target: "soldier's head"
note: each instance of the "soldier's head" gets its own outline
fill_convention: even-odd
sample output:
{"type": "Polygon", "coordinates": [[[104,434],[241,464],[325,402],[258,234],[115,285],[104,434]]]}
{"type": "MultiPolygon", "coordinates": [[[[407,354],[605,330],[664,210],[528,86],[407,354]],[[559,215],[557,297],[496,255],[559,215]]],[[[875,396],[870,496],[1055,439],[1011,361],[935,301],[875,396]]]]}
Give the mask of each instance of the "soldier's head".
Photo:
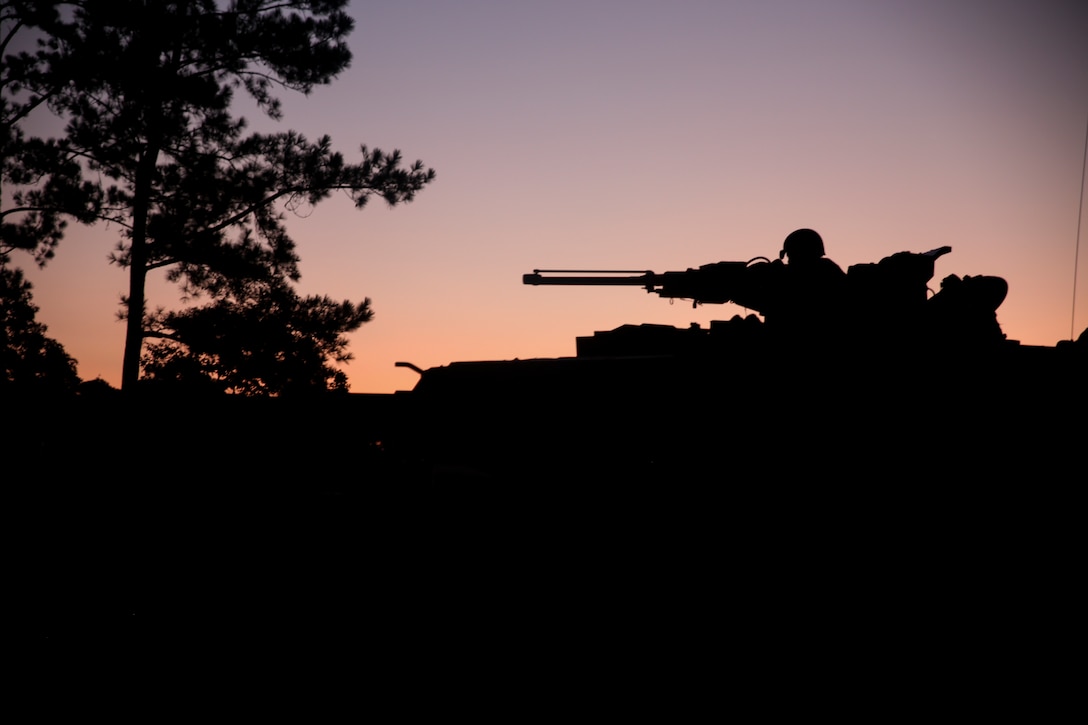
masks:
{"type": "Polygon", "coordinates": [[[821,236],[814,230],[805,228],[796,230],[788,235],[779,254],[779,258],[788,257],[790,263],[813,261],[824,256],[825,252],[821,236]]]}

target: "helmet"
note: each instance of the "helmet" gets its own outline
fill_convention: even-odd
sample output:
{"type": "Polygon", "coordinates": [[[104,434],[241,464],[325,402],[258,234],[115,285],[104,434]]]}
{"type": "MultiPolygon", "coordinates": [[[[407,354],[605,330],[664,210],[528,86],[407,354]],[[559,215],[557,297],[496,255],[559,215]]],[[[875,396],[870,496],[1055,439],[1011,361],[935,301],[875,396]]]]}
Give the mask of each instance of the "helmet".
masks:
{"type": "Polygon", "coordinates": [[[779,258],[788,255],[793,260],[799,258],[815,259],[824,256],[825,252],[822,238],[815,230],[805,228],[797,230],[789,234],[784,241],[783,248],[779,254],[779,258]]]}

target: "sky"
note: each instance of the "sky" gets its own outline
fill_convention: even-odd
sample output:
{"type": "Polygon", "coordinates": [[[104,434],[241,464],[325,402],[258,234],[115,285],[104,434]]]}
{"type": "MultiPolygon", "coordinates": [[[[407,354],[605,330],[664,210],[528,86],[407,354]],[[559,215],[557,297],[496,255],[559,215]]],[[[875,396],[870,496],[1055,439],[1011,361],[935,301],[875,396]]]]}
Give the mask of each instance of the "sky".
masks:
{"type": "MultiPolygon", "coordinates": [[[[403,0],[352,3],[351,68],[307,96],[283,90],[284,117],[278,124],[244,112],[254,130],[296,130],[313,139],[326,134],[350,161],[359,160],[358,146],[402,151],[407,163],[419,159],[438,174],[413,202],[390,208],[378,199],[360,211],[342,196],[287,215],[301,258],[300,292],[356,301],[369,298],[376,316],[349,337],[354,360],[345,366],[352,392],[383,393],[412,388],[419,376],[396,361],[429,368],[457,361],[573,356],[576,337],[629,324],[704,325],[747,312],[734,306],[673,303],[635,287],[538,287],[522,285],[522,275],[538,268],[682,270],[712,262],[776,256],[786,234],[803,226],[820,231],[830,257],[845,269],[902,251],[922,252],[948,245],[953,251],[937,261],[932,290],[948,275],[997,275],[1010,284],[997,318],[1009,340],[1051,346],[1088,328],[1088,221],[1081,221],[1088,108],[1088,3],[1068,0],[403,0]]],[[[52,262],[37,270],[29,257],[14,257],[32,283],[38,319],[78,362],[79,376],[120,385],[124,330],[116,315],[126,273],[107,262],[117,229],[72,226],[52,262]]],[[[149,306],[178,307],[178,292],[160,279],[151,282],[149,306]]]]}

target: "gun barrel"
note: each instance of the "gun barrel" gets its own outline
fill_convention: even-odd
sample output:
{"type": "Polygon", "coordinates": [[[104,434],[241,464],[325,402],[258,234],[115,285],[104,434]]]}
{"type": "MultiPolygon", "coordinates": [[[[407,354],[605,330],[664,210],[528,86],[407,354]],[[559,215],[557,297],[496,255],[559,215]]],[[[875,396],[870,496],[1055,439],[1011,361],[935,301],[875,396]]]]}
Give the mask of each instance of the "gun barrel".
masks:
{"type": "Polygon", "coordinates": [[[651,271],[641,270],[581,270],[539,269],[530,274],[523,274],[523,284],[532,285],[571,285],[652,286],[655,282],[656,275],[651,271]]]}

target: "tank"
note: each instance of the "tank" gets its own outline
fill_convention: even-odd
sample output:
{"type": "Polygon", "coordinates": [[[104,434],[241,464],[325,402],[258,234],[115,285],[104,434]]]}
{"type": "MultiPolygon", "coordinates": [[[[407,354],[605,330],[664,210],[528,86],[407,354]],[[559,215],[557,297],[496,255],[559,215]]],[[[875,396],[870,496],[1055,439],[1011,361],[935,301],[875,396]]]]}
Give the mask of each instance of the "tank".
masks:
{"type": "Polygon", "coordinates": [[[649,480],[717,483],[808,477],[832,460],[837,480],[875,483],[889,477],[928,480],[953,472],[979,477],[1018,475],[1036,477],[1078,450],[1088,438],[1085,427],[1088,332],[1052,347],[1022,345],[1004,335],[995,315],[1009,289],[1003,277],[947,275],[932,289],[936,263],[952,249],[944,246],[924,253],[903,252],[826,276],[767,258],[715,263],[663,274],[645,270],[534,270],[522,277],[531,286],[634,286],[664,298],[690,300],[693,305],[735,303],[749,312],[702,326],[630,324],[577,337],[573,357],[461,362],[418,370],[420,379],[403,397],[403,418],[390,444],[405,459],[436,476],[476,480],[607,481],[649,480]]]}

